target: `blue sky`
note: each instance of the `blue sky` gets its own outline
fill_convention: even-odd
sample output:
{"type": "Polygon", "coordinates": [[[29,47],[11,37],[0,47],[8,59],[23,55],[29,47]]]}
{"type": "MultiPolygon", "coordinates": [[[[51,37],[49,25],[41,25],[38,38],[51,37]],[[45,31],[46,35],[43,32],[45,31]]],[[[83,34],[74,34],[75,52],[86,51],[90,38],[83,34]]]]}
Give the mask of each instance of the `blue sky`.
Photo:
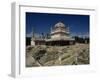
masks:
{"type": "Polygon", "coordinates": [[[70,30],[70,34],[73,36],[77,35],[81,36],[81,35],[85,36],[89,36],[89,15],[82,15],[68,14],[58,14],[44,13],[40,13],[26,12],[26,34],[27,36],[31,36],[32,32],[32,28],[36,29],[35,30],[35,33],[39,34],[44,33],[50,33],[50,28],[54,26],[56,23],[61,21],[62,22],[66,25],[66,27],[68,26],[70,30]]]}

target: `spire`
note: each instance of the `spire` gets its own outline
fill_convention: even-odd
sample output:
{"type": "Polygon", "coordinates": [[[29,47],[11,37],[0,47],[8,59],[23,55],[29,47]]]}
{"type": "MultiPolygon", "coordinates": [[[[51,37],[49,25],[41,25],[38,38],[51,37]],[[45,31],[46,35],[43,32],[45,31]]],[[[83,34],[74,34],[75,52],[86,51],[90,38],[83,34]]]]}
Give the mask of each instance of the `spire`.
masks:
{"type": "Polygon", "coordinates": [[[67,33],[71,32],[70,31],[69,28],[69,24],[65,24],[67,25],[66,28],[67,33]]]}
{"type": "Polygon", "coordinates": [[[34,33],[35,35],[35,30],[33,26],[32,28],[32,37],[35,37],[34,33]]]}
{"type": "Polygon", "coordinates": [[[68,25],[67,30],[69,33],[69,27],[68,25]]]}
{"type": "Polygon", "coordinates": [[[51,33],[52,31],[52,26],[51,28],[51,33]]]}

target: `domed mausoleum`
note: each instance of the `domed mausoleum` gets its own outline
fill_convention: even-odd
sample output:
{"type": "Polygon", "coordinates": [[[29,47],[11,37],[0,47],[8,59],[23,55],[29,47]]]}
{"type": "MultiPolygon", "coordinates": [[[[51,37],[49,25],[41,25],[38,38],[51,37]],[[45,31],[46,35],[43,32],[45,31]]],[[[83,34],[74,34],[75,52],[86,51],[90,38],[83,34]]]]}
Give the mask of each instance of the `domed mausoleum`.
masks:
{"type": "Polygon", "coordinates": [[[69,26],[68,28],[64,23],[60,22],[59,22],[55,24],[53,28],[51,28],[51,34],[50,32],[51,38],[51,39],[46,40],[46,44],[49,45],[61,45],[59,46],[70,45],[75,44],[75,39],[71,38],[69,30],[69,26]]]}
{"type": "Polygon", "coordinates": [[[66,26],[61,22],[59,22],[56,24],[55,25],[53,28],[52,30],[51,28],[51,38],[54,39],[65,39],[69,38],[69,28],[68,27],[64,27],[66,26]]]}
{"type": "Polygon", "coordinates": [[[68,28],[64,23],[60,22],[56,23],[51,29],[50,35],[50,39],[45,39],[47,38],[43,39],[37,39],[34,37],[32,37],[31,41],[31,45],[43,45],[56,46],[56,45],[60,46],[71,45],[75,44],[75,39],[71,38],[69,30],[69,26],[68,28]]]}

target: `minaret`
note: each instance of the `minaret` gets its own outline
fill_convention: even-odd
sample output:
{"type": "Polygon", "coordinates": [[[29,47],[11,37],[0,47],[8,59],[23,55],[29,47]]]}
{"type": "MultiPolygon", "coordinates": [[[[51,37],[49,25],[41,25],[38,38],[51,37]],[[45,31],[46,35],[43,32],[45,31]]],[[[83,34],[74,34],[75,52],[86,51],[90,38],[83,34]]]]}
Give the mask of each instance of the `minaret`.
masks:
{"type": "Polygon", "coordinates": [[[35,44],[34,39],[35,41],[35,31],[33,26],[32,28],[32,34],[31,41],[31,45],[34,46],[35,44]]]}
{"type": "Polygon", "coordinates": [[[51,33],[52,31],[52,26],[51,28],[51,33]]]}
{"type": "Polygon", "coordinates": [[[70,32],[69,31],[69,27],[67,27],[67,31],[68,35],[70,32]]]}
{"type": "Polygon", "coordinates": [[[35,32],[34,27],[32,27],[32,28],[32,36],[34,39],[35,35],[34,36],[35,32]]]}

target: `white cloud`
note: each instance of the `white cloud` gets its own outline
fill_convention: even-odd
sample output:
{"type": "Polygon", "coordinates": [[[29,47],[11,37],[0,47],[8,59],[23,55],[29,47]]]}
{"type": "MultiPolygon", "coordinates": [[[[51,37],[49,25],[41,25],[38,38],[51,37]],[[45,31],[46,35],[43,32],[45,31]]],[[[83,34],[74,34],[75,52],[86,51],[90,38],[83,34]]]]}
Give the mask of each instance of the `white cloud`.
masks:
{"type": "Polygon", "coordinates": [[[26,33],[26,37],[32,37],[32,32],[31,32],[27,34],[26,33]]]}
{"type": "MultiPolygon", "coordinates": [[[[27,34],[26,33],[26,37],[32,37],[32,32],[31,32],[27,34]]],[[[40,38],[38,37],[43,36],[41,35],[36,33],[34,34],[36,38],[40,38]]]]}
{"type": "Polygon", "coordinates": [[[89,33],[74,33],[70,35],[72,36],[76,36],[86,38],[84,37],[89,37],[89,33]]]}

